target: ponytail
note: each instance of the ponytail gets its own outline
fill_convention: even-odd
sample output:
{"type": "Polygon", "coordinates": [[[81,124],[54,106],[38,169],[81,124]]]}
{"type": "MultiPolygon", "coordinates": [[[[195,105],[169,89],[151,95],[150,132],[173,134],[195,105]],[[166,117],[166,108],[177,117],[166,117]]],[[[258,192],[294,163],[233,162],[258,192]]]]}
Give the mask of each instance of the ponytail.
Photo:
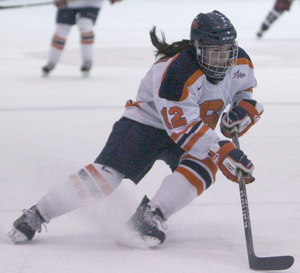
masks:
{"type": "Polygon", "coordinates": [[[166,42],[165,34],[162,31],[162,40],[159,39],[156,34],[156,27],[154,26],[150,31],[150,35],[151,41],[154,47],[157,49],[155,55],[156,58],[161,58],[172,57],[186,49],[191,47],[191,43],[190,40],[184,40],[176,42],[175,42],[170,45],[166,42]]]}

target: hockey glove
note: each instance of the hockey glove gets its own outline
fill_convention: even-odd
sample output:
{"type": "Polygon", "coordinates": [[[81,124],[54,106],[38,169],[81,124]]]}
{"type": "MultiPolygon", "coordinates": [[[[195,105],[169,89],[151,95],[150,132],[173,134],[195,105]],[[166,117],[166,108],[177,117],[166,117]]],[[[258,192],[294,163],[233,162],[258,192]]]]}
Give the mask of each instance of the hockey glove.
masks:
{"type": "Polygon", "coordinates": [[[239,169],[241,170],[246,184],[253,182],[256,179],[251,175],[254,168],[253,164],[241,150],[236,148],[234,144],[227,140],[221,140],[216,143],[212,144],[209,151],[209,155],[215,165],[217,165],[224,175],[231,181],[238,182],[237,174],[239,169]]]}
{"type": "Polygon", "coordinates": [[[55,6],[61,9],[62,9],[66,8],[67,2],[66,0],[55,0],[54,2],[55,6]]]}
{"type": "Polygon", "coordinates": [[[227,113],[223,113],[221,120],[220,126],[222,134],[228,138],[232,138],[232,132],[235,126],[237,128],[237,132],[239,137],[246,133],[250,128],[253,125],[260,119],[260,117],[264,110],[262,104],[258,103],[254,100],[248,99],[244,99],[239,102],[227,113]]]}

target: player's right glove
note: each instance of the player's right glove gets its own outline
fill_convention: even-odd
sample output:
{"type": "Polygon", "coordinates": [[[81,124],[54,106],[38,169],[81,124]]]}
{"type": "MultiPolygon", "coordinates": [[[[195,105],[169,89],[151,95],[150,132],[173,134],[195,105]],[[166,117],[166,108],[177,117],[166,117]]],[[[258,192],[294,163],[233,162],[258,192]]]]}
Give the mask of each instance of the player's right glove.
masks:
{"type": "Polygon", "coordinates": [[[240,101],[235,105],[233,107],[228,113],[223,113],[221,120],[220,126],[222,134],[228,138],[232,138],[232,131],[236,126],[237,132],[239,137],[246,133],[250,128],[253,125],[260,119],[260,117],[264,110],[262,105],[254,100],[249,99],[245,99],[240,101]]]}
{"type": "Polygon", "coordinates": [[[67,8],[66,7],[67,3],[67,0],[55,0],[54,3],[55,6],[61,9],[67,8]]]}
{"type": "Polygon", "coordinates": [[[244,152],[239,149],[237,149],[235,145],[231,142],[227,140],[221,140],[216,143],[212,144],[209,151],[209,155],[215,165],[217,165],[224,175],[231,181],[238,182],[237,174],[239,169],[241,170],[246,184],[253,182],[256,179],[252,175],[253,169],[254,171],[254,166],[244,153],[244,152]]]}

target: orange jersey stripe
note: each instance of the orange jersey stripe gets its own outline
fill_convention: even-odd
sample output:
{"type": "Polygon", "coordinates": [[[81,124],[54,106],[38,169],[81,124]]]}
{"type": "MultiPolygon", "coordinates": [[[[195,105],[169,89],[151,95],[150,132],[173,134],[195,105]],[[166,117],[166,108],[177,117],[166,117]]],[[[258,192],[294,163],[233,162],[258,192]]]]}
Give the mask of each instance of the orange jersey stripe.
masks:
{"type": "Polygon", "coordinates": [[[175,142],[179,137],[183,135],[192,127],[198,123],[199,122],[193,122],[189,124],[184,130],[179,133],[172,133],[170,137],[171,137],[171,139],[175,142]]]}
{"type": "Polygon", "coordinates": [[[141,108],[138,102],[133,102],[135,101],[128,100],[126,103],[125,108],[135,106],[141,108]]]}
{"type": "Polygon", "coordinates": [[[167,57],[160,59],[153,64],[163,63],[161,62],[166,62],[172,57],[167,57]]]}
{"type": "Polygon", "coordinates": [[[209,127],[207,125],[203,125],[201,129],[195,133],[183,148],[186,152],[190,151],[194,144],[208,131],[209,127]]]}
{"type": "Polygon", "coordinates": [[[253,93],[253,87],[251,87],[249,88],[238,92],[235,94],[238,94],[242,92],[248,92],[253,93]]]}
{"type": "Polygon", "coordinates": [[[243,91],[253,93],[253,88],[251,88],[253,87],[249,88],[243,91]]]}
{"type": "Polygon", "coordinates": [[[212,162],[212,160],[208,157],[200,161],[203,163],[209,168],[213,176],[213,184],[215,181],[216,174],[218,170],[217,166],[212,162]]]}
{"type": "Polygon", "coordinates": [[[181,96],[179,101],[183,101],[187,98],[189,94],[188,87],[192,85],[204,74],[201,70],[197,70],[186,82],[183,88],[183,91],[182,96],[181,96]]]}
{"type": "Polygon", "coordinates": [[[254,68],[253,64],[249,59],[245,58],[238,58],[237,61],[236,65],[249,65],[249,67],[253,69],[254,68]]]}

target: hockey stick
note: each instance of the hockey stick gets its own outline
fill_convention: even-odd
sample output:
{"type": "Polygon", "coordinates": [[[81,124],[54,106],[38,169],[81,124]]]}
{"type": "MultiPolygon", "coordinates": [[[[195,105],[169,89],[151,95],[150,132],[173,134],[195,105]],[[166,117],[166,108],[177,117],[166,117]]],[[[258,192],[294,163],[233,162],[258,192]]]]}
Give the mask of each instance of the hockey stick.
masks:
{"type": "Polygon", "coordinates": [[[16,5],[4,6],[0,6],[0,9],[5,9],[18,8],[29,7],[36,6],[47,5],[54,4],[53,0],[52,2],[35,3],[25,4],[16,5]]]}
{"type": "MultiPolygon", "coordinates": [[[[247,195],[245,181],[240,169],[238,172],[239,189],[240,191],[240,197],[242,209],[244,227],[246,242],[249,263],[249,267],[254,270],[284,270],[289,268],[293,265],[294,261],[294,256],[286,256],[264,257],[258,257],[255,255],[253,243],[252,233],[250,220],[248,200],[247,195]]],[[[233,142],[238,149],[240,149],[240,147],[237,130],[234,131],[232,138],[233,142]]]]}
{"type": "MultiPolygon", "coordinates": [[[[34,3],[24,4],[15,5],[5,6],[0,6],[0,9],[7,9],[16,8],[31,7],[36,6],[49,5],[53,4],[53,6],[55,2],[53,1],[49,1],[51,2],[34,3]]],[[[82,0],[68,0],[68,2],[75,2],[80,1],[82,0]]],[[[2,1],[4,0],[0,0],[1,1],[2,1]]]]}

